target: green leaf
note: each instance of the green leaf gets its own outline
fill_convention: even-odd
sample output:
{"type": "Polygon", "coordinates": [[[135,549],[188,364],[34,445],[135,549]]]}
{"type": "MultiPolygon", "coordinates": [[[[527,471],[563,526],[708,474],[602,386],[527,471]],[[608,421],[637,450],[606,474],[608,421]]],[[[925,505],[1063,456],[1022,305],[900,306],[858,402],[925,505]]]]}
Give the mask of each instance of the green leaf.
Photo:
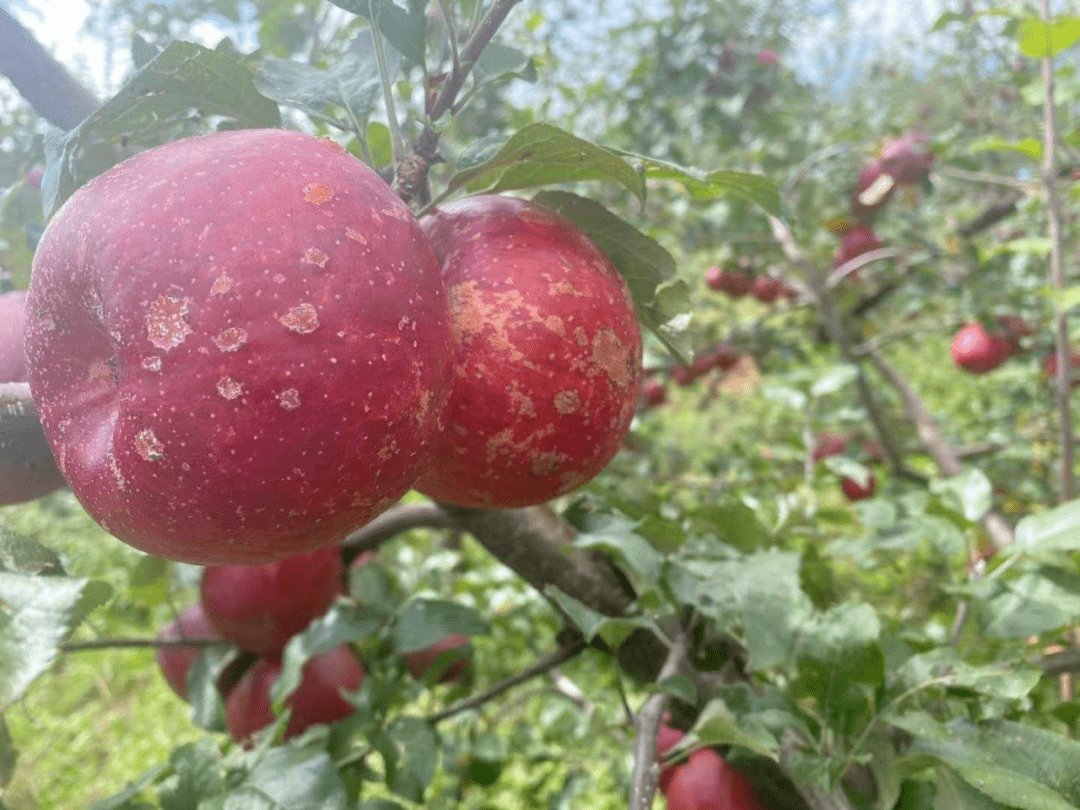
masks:
{"type": "Polygon", "coordinates": [[[895,673],[908,690],[931,686],[942,688],[963,688],[985,695],[1005,700],[1017,700],[1026,696],[1038,683],[1042,676],[1041,670],[1022,661],[1001,661],[983,665],[973,665],[965,662],[954,648],[945,647],[912,656],[905,661],[895,673]]]}
{"type": "Polygon", "coordinates": [[[697,691],[693,682],[688,677],[681,675],[672,675],[658,682],[655,687],[657,691],[674,697],[690,705],[697,704],[697,691]]]}
{"type": "Polygon", "coordinates": [[[1080,550],[1080,499],[1076,499],[1052,508],[1040,514],[1023,517],[1017,524],[1015,534],[1015,543],[1003,551],[1008,554],[1019,553],[1060,552],[1080,550]]]}
{"type": "Polygon", "coordinates": [[[424,11],[425,3],[410,2],[408,12],[388,0],[329,0],[335,5],[356,15],[361,16],[376,25],[392,46],[413,64],[422,65],[425,59],[426,33],[427,22],[424,11]]]}
{"type": "Polygon", "coordinates": [[[11,531],[4,526],[0,526],[0,572],[6,571],[11,573],[32,574],[64,574],[62,564],[58,556],[51,550],[30,539],[11,531]]]}
{"type": "Polygon", "coordinates": [[[415,599],[406,604],[399,615],[392,631],[395,652],[405,653],[424,649],[454,634],[483,635],[490,633],[490,626],[475,609],[451,602],[427,599],[415,599]]]}
{"type": "Polygon", "coordinates": [[[209,646],[199,652],[187,676],[188,698],[191,708],[191,719],[193,724],[201,728],[217,731],[225,731],[224,712],[224,703],[218,684],[218,680],[224,670],[234,662],[242,654],[236,648],[229,646],[209,646]]]}
{"type": "Polygon", "coordinates": [[[1064,313],[1080,305],[1080,286],[1072,286],[1066,288],[1060,292],[1053,290],[1050,297],[1055,306],[1064,313]]]}
{"type": "Polygon", "coordinates": [[[1022,20],[1016,31],[1017,40],[1021,51],[1024,55],[1035,58],[1041,58],[1055,55],[1067,49],[1080,40],[1080,17],[1070,16],[1058,16],[1050,22],[1032,18],[1022,20]]]}
{"type": "Polygon", "coordinates": [[[828,371],[821,377],[815,381],[811,388],[812,396],[819,397],[834,393],[841,390],[853,382],[858,377],[858,369],[854,365],[843,364],[834,367],[828,371]]]}
{"type": "Polygon", "coordinates": [[[415,802],[421,802],[425,790],[434,777],[438,754],[438,739],[434,729],[429,723],[418,717],[399,716],[387,727],[387,734],[397,749],[398,755],[392,766],[387,768],[387,784],[394,793],[415,802]]]}
{"type": "Polygon", "coordinates": [[[755,204],[771,215],[779,217],[781,212],[779,188],[773,179],[761,175],[725,170],[706,171],[684,167],[665,161],[620,150],[611,150],[641,163],[646,178],[672,180],[681,184],[693,196],[700,199],[713,199],[724,194],[731,194],[755,204]]]}
{"type": "Polygon", "coordinates": [[[495,42],[488,42],[472,70],[472,75],[479,81],[493,81],[501,78],[514,77],[530,82],[536,82],[537,74],[533,60],[525,53],[515,48],[495,42]]]}
{"type": "Polygon", "coordinates": [[[599,548],[618,557],[626,568],[642,580],[652,585],[660,579],[663,559],[650,543],[635,532],[637,524],[624,518],[604,516],[603,519],[590,521],[587,531],[578,534],[574,544],[584,548],[599,548]]]}
{"type": "Polygon", "coordinates": [[[0,796],[3,796],[3,788],[11,781],[19,751],[14,745],[4,715],[0,713],[0,796]]]}
{"type": "Polygon", "coordinates": [[[893,719],[893,723],[915,737],[911,752],[931,755],[960,775],[967,783],[992,799],[1012,808],[1024,810],[1074,810],[1080,803],[1080,744],[1061,735],[1018,723],[1000,720],[975,725],[959,719],[944,726],[923,713],[911,713],[893,719]]]}
{"type": "Polygon", "coordinates": [[[564,183],[594,180],[607,180],[619,183],[644,200],[645,190],[643,178],[632,166],[613,152],[549,124],[532,123],[519,130],[487,161],[451,177],[447,187],[448,192],[463,188],[473,192],[493,192],[564,183]]]}
{"type": "Polygon", "coordinates": [[[721,699],[712,699],[704,708],[690,732],[706,745],[725,744],[741,746],[777,761],[779,750],[778,740],[767,728],[754,718],[745,716],[737,718],[721,699]]]}
{"type": "Polygon", "coordinates": [[[164,764],[159,764],[146,771],[122,790],[113,796],[96,801],[89,806],[86,810],[120,810],[168,770],[168,766],[164,764]]]}
{"type": "Polygon", "coordinates": [[[1043,567],[1015,578],[994,584],[998,590],[989,598],[981,601],[977,606],[984,622],[983,633],[998,638],[1023,638],[1061,628],[1080,617],[1080,575],[1049,567],[1043,567]]]}
{"type": "Polygon", "coordinates": [[[933,810],[1011,810],[1004,805],[996,802],[967,783],[953,770],[944,766],[940,766],[936,769],[935,776],[936,792],[934,796],[933,810]]]}
{"type": "MultiPolygon", "coordinates": [[[[340,128],[364,135],[369,117],[383,94],[372,33],[370,29],[361,32],[352,40],[342,56],[328,69],[324,70],[296,61],[271,58],[266,59],[255,74],[255,84],[261,93],[283,105],[304,111],[314,116],[333,120],[340,128]],[[338,108],[346,112],[345,120],[338,119],[338,108]]],[[[395,50],[387,53],[388,71],[393,82],[400,73],[400,57],[395,50]]]]}
{"type": "Polygon", "coordinates": [[[974,140],[968,147],[968,152],[975,153],[1002,151],[1011,151],[1024,154],[1034,159],[1040,159],[1042,155],[1042,143],[1031,137],[1015,141],[1002,138],[998,136],[988,136],[974,140]]]}
{"type": "Polygon", "coordinates": [[[582,634],[587,641],[592,641],[609,620],[609,618],[590,608],[578,600],[568,595],[554,586],[548,586],[545,590],[545,594],[550,597],[582,634]]]}
{"type": "MultiPolygon", "coordinates": [[[[827,663],[849,663],[857,656],[861,649],[878,643],[881,631],[880,621],[874,608],[870,604],[849,602],[837,605],[822,613],[817,614],[801,628],[799,636],[799,655],[827,663]]],[[[863,682],[878,683],[881,679],[881,673],[875,672],[866,678],[857,678],[863,682]]]]}
{"type": "Polygon", "coordinates": [[[992,484],[984,473],[976,469],[970,469],[959,475],[946,479],[939,479],[931,482],[930,491],[940,496],[948,507],[961,514],[969,521],[974,522],[982,518],[992,505],[992,484]]]}
{"type": "Polygon", "coordinates": [[[290,639],[283,653],[281,672],[271,688],[271,697],[276,712],[280,712],[284,700],[300,683],[303,666],[314,655],[327,652],[341,645],[363,640],[377,634],[387,621],[385,616],[369,607],[361,604],[353,605],[337,602],[322,616],[312,621],[305,630],[290,639]]]}
{"type": "Polygon", "coordinates": [[[32,681],[46,670],[57,655],[60,645],[88,613],[108,600],[112,592],[108,585],[100,581],[52,576],[33,576],[0,572],[0,711],[20,698],[32,681]]]}
{"type": "Polygon", "coordinates": [[[42,183],[43,204],[47,213],[54,211],[74,190],[119,160],[119,144],[155,146],[170,123],[177,124],[195,108],[203,115],[220,115],[231,119],[236,127],[273,127],[281,124],[278,105],[260,94],[246,65],[230,53],[180,41],[174,41],[132,76],[117,94],[71,131],[46,137],[46,168],[42,183]]]}
{"type": "Polygon", "coordinates": [[[175,776],[159,789],[158,794],[162,810],[188,810],[197,806],[200,801],[217,796],[225,791],[226,784],[220,755],[216,746],[209,737],[204,737],[195,742],[183,745],[173,751],[169,760],[175,776]]]}
{"type": "Polygon", "coordinates": [[[168,560],[150,555],[145,555],[139,561],[129,575],[129,586],[134,587],[143,587],[163,579],[168,571],[168,560]]]}
{"type": "Polygon", "coordinates": [[[269,749],[258,761],[241,787],[256,795],[273,801],[275,810],[347,810],[349,804],[345,787],[335,764],[325,751],[293,746],[282,746],[269,749]]]}

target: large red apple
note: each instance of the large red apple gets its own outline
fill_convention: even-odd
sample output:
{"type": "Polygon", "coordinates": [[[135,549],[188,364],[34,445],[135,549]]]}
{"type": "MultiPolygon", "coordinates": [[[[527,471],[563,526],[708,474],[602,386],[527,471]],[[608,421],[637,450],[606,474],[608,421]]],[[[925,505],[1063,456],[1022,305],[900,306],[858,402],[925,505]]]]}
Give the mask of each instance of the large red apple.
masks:
{"type": "Polygon", "coordinates": [[[955,365],[972,374],[981,375],[989,372],[1001,365],[1011,354],[1012,348],[1008,340],[999,335],[988,332],[981,323],[973,322],[960,329],[953,338],[951,352],[955,365]]]}
{"type": "MultiPolygon", "coordinates": [[[[285,706],[292,710],[284,732],[285,740],[295,736],[315,724],[332,723],[353,713],[354,707],[341,696],[341,691],[356,691],[361,685],[367,671],[347,646],[341,646],[324,653],[315,655],[304,665],[300,685],[285,701],[285,706]]],[[[282,670],[279,657],[262,657],[245,672],[226,700],[226,724],[233,738],[245,745],[250,744],[252,735],[273,722],[274,716],[270,699],[270,689],[282,670]]]]}
{"type": "Polygon", "coordinates": [[[463,681],[467,677],[471,659],[471,646],[468,635],[454,634],[424,649],[403,654],[402,659],[412,676],[417,679],[422,679],[436,667],[435,680],[440,683],[455,683],[463,681]]]}
{"type": "Polygon", "coordinates": [[[665,794],[668,810],[763,810],[751,783],[710,747],[692,753],[685,763],[677,765],[668,779],[665,794]]]}
{"type": "Polygon", "coordinates": [[[449,376],[450,335],[444,288],[436,261],[412,213],[377,175],[331,141],[281,130],[243,130],[178,141],[141,153],[94,179],[71,197],[48,225],[35,257],[26,336],[31,388],[58,463],[84,507],[106,529],[129,544],[162,557],[206,564],[261,563],[298,554],[338,540],[391,505],[412,486],[438,429],[449,376]]]}
{"type": "Polygon", "coordinates": [[[541,503],[580,487],[596,475],[619,450],[635,412],[641,375],[641,334],[627,286],[608,258],[575,226],[552,211],[531,202],[496,196],[481,196],[450,204],[423,220],[424,231],[442,263],[456,342],[452,393],[448,401],[446,428],[416,489],[437,500],[472,507],[520,507],[541,503]]]}
{"type": "MultiPolygon", "coordinates": [[[[0,505],[20,503],[40,498],[61,487],[66,483],[44,441],[39,426],[35,424],[26,431],[19,431],[17,437],[3,447],[3,457],[0,461],[0,505]]],[[[0,383],[25,383],[27,379],[24,345],[24,332],[26,292],[14,291],[0,295],[0,383]]]]}
{"type": "MultiPolygon", "coordinates": [[[[156,651],[156,658],[166,682],[185,701],[188,697],[187,676],[203,648],[197,644],[190,646],[159,646],[156,651]]],[[[166,624],[156,638],[162,641],[190,640],[194,641],[217,640],[221,638],[209,622],[200,604],[194,604],[181,611],[177,619],[166,624]]]]}
{"type": "Polygon", "coordinates": [[[740,298],[748,294],[751,290],[752,281],[748,275],[740,270],[726,270],[719,266],[712,266],[706,273],[705,282],[711,289],[724,293],[732,298],[740,298]]]}
{"type": "Polygon", "coordinates": [[[201,602],[210,623],[222,637],[249,651],[263,654],[281,651],[292,636],[300,632],[314,619],[324,614],[343,589],[344,572],[340,547],[333,545],[309,553],[258,566],[226,566],[205,568],[201,583],[201,602]]]}

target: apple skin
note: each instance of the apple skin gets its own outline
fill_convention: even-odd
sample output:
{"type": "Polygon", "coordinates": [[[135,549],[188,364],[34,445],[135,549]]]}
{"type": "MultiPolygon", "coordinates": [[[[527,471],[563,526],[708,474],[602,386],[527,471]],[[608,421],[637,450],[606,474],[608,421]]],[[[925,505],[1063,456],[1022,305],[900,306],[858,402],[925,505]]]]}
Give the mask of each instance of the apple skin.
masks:
{"type": "Polygon", "coordinates": [[[841,244],[834,257],[834,267],[839,267],[851,260],[868,252],[881,248],[883,244],[868,225],[857,225],[847,230],[843,236],[841,244]]]}
{"type": "MultiPolygon", "coordinates": [[[[664,754],[673,747],[685,736],[685,732],[674,728],[662,721],[658,727],[656,746],[657,757],[658,761],[662,762],[664,754]]],[[[659,789],[665,793],[678,765],[670,765],[661,768],[659,779],[659,789]]]]}
{"type": "MultiPolygon", "coordinates": [[[[26,439],[25,446],[5,447],[5,458],[0,461],[0,506],[26,502],[40,498],[66,485],[53,457],[41,435],[40,427],[34,426],[34,437],[26,439]]],[[[25,358],[24,335],[26,296],[25,291],[13,291],[0,295],[0,383],[25,383],[28,378],[25,358]]],[[[20,439],[17,444],[24,445],[20,439]]]]}
{"type": "Polygon", "coordinates": [[[876,479],[872,475],[868,478],[865,486],[860,485],[855,479],[848,477],[841,478],[841,489],[849,501],[856,501],[866,499],[872,497],[876,492],[876,479]]]}
{"type": "Polygon", "coordinates": [[[635,413],[642,374],[641,333],[627,285],[608,258],[572,223],[541,205],[507,197],[479,196],[448,204],[423,220],[423,229],[442,264],[455,338],[454,380],[446,411],[446,427],[416,488],[433,499],[462,506],[515,508],[538,504],[579,488],[600,472],[620,448],[635,413]]]}
{"type": "Polygon", "coordinates": [[[724,293],[730,297],[736,299],[741,298],[750,293],[752,283],[750,277],[745,273],[739,270],[726,270],[718,266],[712,266],[706,273],[706,284],[713,290],[724,293]]]}
{"type": "Polygon", "coordinates": [[[450,336],[445,295],[437,263],[411,211],[376,174],[332,142],[285,130],[240,130],[177,141],[146,151],[114,167],[73,194],[48,225],[36,253],[27,310],[26,347],[32,393],[56,459],[82,505],[105,529],[136,548],[170,559],[212,565],[265,563],[337,541],[396,502],[414,483],[438,428],[449,383],[450,336]]]}
{"type": "Polygon", "coordinates": [[[674,767],[665,791],[667,810],[763,810],[751,783],[710,747],[693,752],[686,761],[674,767]]]}
{"type": "Polygon", "coordinates": [[[441,655],[452,650],[456,655],[444,664],[436,678],[437,683],[460,683],[468,678],[471,660],[471,645],[466,634],[453,634],[422,650],[414,651],[402,654],[402,660],[412,676],[419,680],[423,679],[436,664],[441,655]]]}
{"type": "MultiPolygon", "coordinates": [[[[156,648],[156,658],[166,682],[184,700],[188,700],[187,676],[202,650],[200,646],[171,646],[156,648]]],[[[197,603],[182,610],[177,619],[166,624],[159,633],[156,639],[171,641],[183,639],[200,640],[217,640],[221,638],[209,622],[201,605],[197,603]]]]}
{"type": "Polygon", "coordinates": [[[1012,347],[1007,339],[987,331],[981,323],[973,322],[960,329],[955,335],[951,345],[951,354],[955,364],[964,371],[976,375],[981,375],[996,369],[1012,354],[1012,347]]]}
{"type": "MultiPolygon", "coordinates": [[[[303,667],[300,685],[285,700],[285,706],[292,710],[284,732],[284,740],[294,737],[313,725],[332,723],[353,713],[355,708],[341,697],[340,691],[354,691],[360,688],[367,671],[348,646],[343,645],[312,657],[303,667]]],[[[256,732],[273,722],[274,716],[270,699],[270,689],[281,672],[281,659],[275,656],[259,658],[243,675],[226,700],[226,724],[233,739],[248,748],[256,732]]]]}
{"type": "Polygon", "coordinates": [[[778,279],[767,276],[756,276],[751,283],[750,295],[762,303],[767,304],[771,304],[779,298],[783,290],[783,282],[778,279]]]}
{"type": "Polygon", "coordinates": [[[314,619],[324,614],[343,589],[344,571],[340,547],[333,545],[273,563],[256,566],[226,566],[205,568],[200,587],[201,602],[209,621],[220,636],[249,651],[264,654],[281,651],[291,637],[302,631],[314,619]]]}
{"type": "Polygon", "coordinates": [[[825,458],[844,454],[848,443],[854,436],[853,432],[838,433],[831,431],[823,431],[817,435],[811,456],[813,461],[818,461],[825,458]]]}

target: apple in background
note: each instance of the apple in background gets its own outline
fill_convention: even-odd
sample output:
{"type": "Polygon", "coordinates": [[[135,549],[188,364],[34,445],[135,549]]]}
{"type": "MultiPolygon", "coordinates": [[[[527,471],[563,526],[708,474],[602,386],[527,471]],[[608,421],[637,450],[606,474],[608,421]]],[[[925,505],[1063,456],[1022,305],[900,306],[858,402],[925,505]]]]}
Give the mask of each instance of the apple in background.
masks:
{"type": "Polygon", "coordinates": [[[732,344],[724,342],[706,351],[703,355],[703,361],[709,365],[709,368],[718,368],[724,371],[729,370],[737,365],[742,355],[739,352],[732,344]]]}
{"type": "Polygon", "coordinates": [[[306,554],[259,566],[226,566],[205,568],[200,587],[201,602],[210,623],[222,637],[249,651],[263,654],[281,651],[292,636],[300,632],[314,619],[324,614],[343,589],[343,566],[340,547],[333,545],[306,554]]]}
{"type": "Polygon", "coordinates": [[[601,471],[620,448],[636,411],[642,374],[642,339],[628,286],[608,257],[576,226],[550,209],[519,199],[487,195],[454,202],[434,210],[422,222],[425,235],[442,264],[454,336],[452,391],[446,406],[446,428],[430,454],[416,489],[435,500],[462,506],[514,508],[543,503],[582,486],[601,471]]]}
{"type": "Polygon", "coordinates": [[[837,433],[832,431],[822,431],[816,438],[814,448],[811,455],[813,461],[817,461],[829,457],[843,454],[846,450],[847,444],[854,436],[854,432],[837,433]]]}
{"type": "MultiPolygon", "coordinates": [[[[156,648],[156,659],[169,686],[184,700],[188,699],[187,676],[203,648],[199,646],[165,646],[156,648]]],[[[210,624],[200,604],[194,604],[181,611],[177,619],[166,624],[157,636],[157,640],[172,641],[184,639],[195,640],[220,640],[221,637],[210,624]]]]}
{"type": "Polygon", "coordinates": [[[1012,349],[1009,341],[999,335],[988,332],[980,322],[973,322],[960,329],[954,337],[951,347],[952,358],[957,366],[971,374],[980,375],[996,369],[1011,355],[1012,349]]]}
{"type": "Polygon", "coordinates": [[[471,661],[472,646],[466,634],[453,634],[425,649],[402,654],[402,659],[406,667],[413,677],[419,680],[423,679],[434,667],[438,666],[438,671],[435,676],[436,683],[460,683],[467,679],[471,661]],[[446,653],[448,658],[440,663],[439,659],[446,653]]]}
{"type": "Polygon", "coordinates": [[[667,810],[763,810],[751,783],[712,748],[704,748],[691,754],[687,760],[673,767],[665,792],[667,810]]]}
{"type": "MultiPolygon", "coordinates": [[[[353,692],[361,686],[366,670],[348,646],[339,646],[325,653],[315,655],[303,667],[301,681],[296,690],[285,699],[285,706],[292,710],[284,732],[284,739],[292,738],[315,724],[332,723],[353,713],[355,708],[340,695],[342,691],[353,692]]],[[[232,737],[246,747],[250,746],[254,734],[274,720],[269,691],[281,672],[280,657],[260,657],[244,674],[226,700],[226,724],[232,737]]]]}
{"type": "Polygon", "coordinates": [[[783,290],[783,282],[772,277],[759,275],[754,278],[751,284],[750,295],[765,304],[771,304],[779,298],[783,290]]]}
{"type": "Polygon", "coordinates": [[[26,302],[26,292],[18,290],[0,294],[0,382],[24,382],[28,380],[25,356],[24,337],[26,302]]]}
{"type": "Polygon", "coordinates": [[[851,198],[851,210],[854,217],[862,219],[868,218],[876,213],[887,204],[895,192],[897,185],[894,178],[886,172],[880,160],[876,158],[861,170],[856,182],[856,186],[851,198]]]}
{"type": "Polygon", "coordinates": [[[860,484],[855,479],[848,477],[841,478],[841,488],[845,496],[851,501],[855,501],[870,498],[876,493],[876,479],[872,475],[867,478],[865,486],[860,484]]]}
{"type": "Polygon", "coordinates": [[[750,277],[741,270],[726,270],[718,266],[712,266],[706,273],[706,284],[713,290],[724,293],[733,299],[741,298],[750,292],[752,283],[750,277]]]}
{"type": "MultiPolygon", "coordinates": [[[[1071,387],[1075,387],[1080,384],[1080,349],[1073,348],[1070,351],[1069,370],[1071,379],[1072,377],[1071,387]]],[[[1056,381],[1058,367],[1056,351],[1052,350],[1046,357],[1043,364],[1043,374],[1052,382],[1056,381]]]]}
{"type": "Polygon", "coordinates": [[[40,190],[44,169],[42,165],[36,164],[26,171],[24,177],[24,181],[27,186],[40,190]]]}
{"type": "Polygon", "coordinates": [[[897,139],[886,139],[880,151],[880,160],[885,171],[894,178],[899,185],[915,185],[920,183],[928,176],[936,157],[929,147],[929,140],[923,132],[916,130],[910,130],[897,139]]]}
{"type": "Polygon", "coordinates": [[[769,67],[779,65],[781,57],[778,52],[770,48],[762,48],[757,51],[755,55],[755,60],[758,65],[769,67]]]}
{"type": "Polygon", "coordinates": [[[879,240],[872,228],[866,225],[856,225],[848,229],[843,235],[840,246],[834,257],[834,267],[839,267],[851,260],[866,253],[883,247],[883,243],[879,240]]]}
{"type": "Polygon", "coordinates": [[[26,354],[33,397],[58,463],[83,506],[106,530],[135,547],[166,558],[209,565],[262,564],[337,542],[396,502],[415,482],[441,424],[442,404],[449,387],[451,335],[439,266],[412,212],[376,174],[334,142],[291,131],[246,129],[171,142],[128,159],[78,189],[49,223],[36,252],[27,306],[26,354]]]}
{"type": "Polygon", "coordinates": [[[1002,331],[1002,335],[1010,344],[1015,352],[1021,349],[1020,343],[1023,338],[1035,336],[1036,332],[1035,328],[1022,317],[1009,314],[997,315],[997,321],[1002,331]]]}
{"type": "Polygon", "coordinates": [[[652,379],[647,379],[642,384],[642,396],[644,407],[655,407],[667,402],[667,397],[666,388],[660,380],[652,379]]]}

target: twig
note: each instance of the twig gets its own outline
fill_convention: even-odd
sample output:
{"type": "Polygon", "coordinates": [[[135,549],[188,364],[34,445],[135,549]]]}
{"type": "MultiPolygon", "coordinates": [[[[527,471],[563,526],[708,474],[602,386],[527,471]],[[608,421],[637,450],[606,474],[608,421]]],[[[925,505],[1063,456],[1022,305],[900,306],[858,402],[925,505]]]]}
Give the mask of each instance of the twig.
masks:
{"type": "Polygon", "coordinates": [[[561,647],[539,660],[531,666],[501,681],[484,691],[450,706],[425,718],[429,723],[434,724],[466,711],[479,707],[512,688],[532,678],[549,671],[582,653],[589,646],[581,639],[569,645],[561,647]]]}
{"type": "MultiPolygon", "coordinates": [[[[635,761],[631,782],[629,805],[629,810],[650,810],[658,784],[660,770],[657,758],[656,742],[659,725],[668,701],[668,694],[657,693],[646,700],[636,718],[637,733],[634,747],[635,761]]],[[[657,678],[658,682],[679,672],[688,656],[687,635],[679,630],[674,638],[667,657],[657,678]]]]}
{"type": "Polygon", "coordinates": [[[934,174],[967,181],[984,183],[1012,188],[1030,193],[1035,186],[1034,182],[1021,180],[1013,177],[982,172],[969,171],[950,166],[939,166],[934,174]]]}
{"type": "MultiPolygon", "coordinates": [[[[853,810],[853,807],[841,788],[832,793],[815,784],[798,780],[793,780],[796,790],[806,803],[814,810],[853,810]]],[[[780,765],[785,772],[790,774],[793,770],[793,758],[798,740],[798,733],[793,729],[789,728],[782,736],[780,747],[780,765]]]]}
{"type": "Polygon", "coordinates": [[[75,652],[114,649],[148,648],[185,647],[198,647],[229,646],[231,642],[220,639],[202,639],[192,638],[171,640],[159,639],[103,639],[86,641],[68,642],[61,644],[59,648],[62,652],[75,652]]]}
{"type": "Polygon", "coordinates": [[[897,247],[883,247],[859,255],[845,262],[835,269],[828,277],[825,286],[831,289],[839,285],[847,276],[863,267],[878,261],[891,258],[900,258],[909,253],[908,249],[897,247]]]}
{"type": "Polygon", "coordinates": [[[389,510],[346,537],[342,542],[344,563],[348,565],[357,557],[366,552],[375,550],[384,542],[406,531],[422,528],[435,529],[447,529],[456,528],[457,524],[441,509],[432,502],[400,505],[389,510]]]}

